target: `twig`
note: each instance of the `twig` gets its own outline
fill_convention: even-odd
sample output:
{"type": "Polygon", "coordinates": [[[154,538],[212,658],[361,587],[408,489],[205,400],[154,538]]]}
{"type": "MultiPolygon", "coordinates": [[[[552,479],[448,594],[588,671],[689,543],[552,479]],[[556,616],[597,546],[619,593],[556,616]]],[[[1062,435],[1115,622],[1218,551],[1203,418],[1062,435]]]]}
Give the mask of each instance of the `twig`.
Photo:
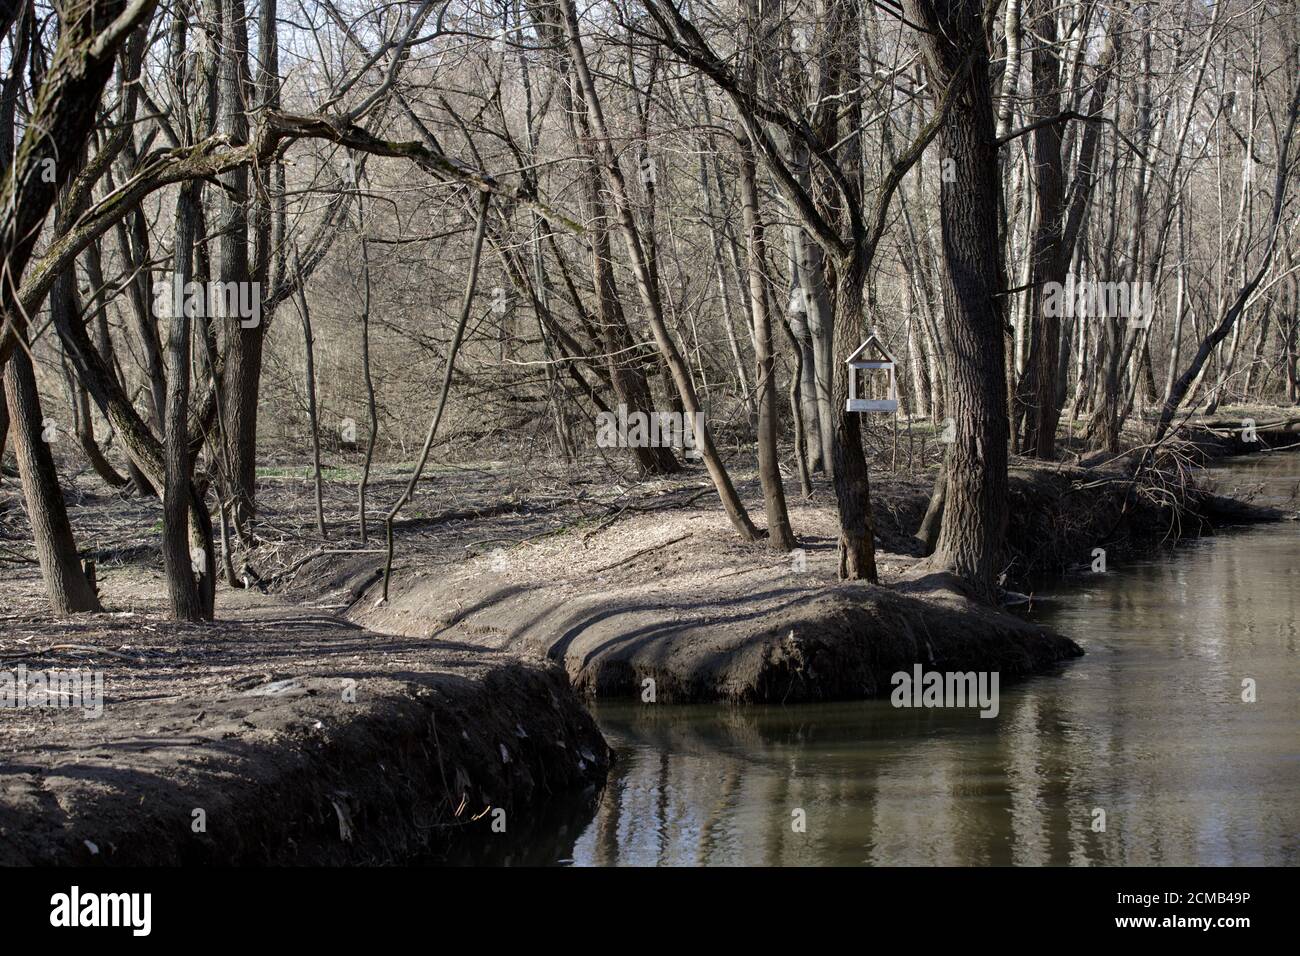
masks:
{"type": "Polygon", "coordinates": [[[137,662],[140,658],[92,645],[74,644],[63,643],[51,645],[43,648],[35,648],[20,652],[13,652],[0,654],[0,658],[7,659],[14,659],[39,655],[54,651],[78,651],[87,653],[102,654],[123,660],[137,662]]]}
{"type": "Polygon", "coordinates": [[[628,563],[645,554],[666,547],[684,540],[690,537],[689,533],[639,550],[624,558],[609,565],[601,567],[587,573],[592,575],[599,574],[628,563]]]}

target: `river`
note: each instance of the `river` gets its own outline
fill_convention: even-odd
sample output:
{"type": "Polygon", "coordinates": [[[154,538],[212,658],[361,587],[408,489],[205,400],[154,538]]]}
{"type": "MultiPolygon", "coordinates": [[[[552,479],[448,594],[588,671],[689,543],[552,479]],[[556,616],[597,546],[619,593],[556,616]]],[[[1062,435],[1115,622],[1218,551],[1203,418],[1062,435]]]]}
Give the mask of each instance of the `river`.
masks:
{"type": "MultiPolygon", "coordinates": [[[[583,865],[1013,865],[1255,865],[1300,863],[1300,658],[1296,642],[1300,610],[1300,524],[1286,523],[1239,529],[1189,541],[1140,561],[1109,560],[1107,569],[1038,594],[1028,616],[1076,639],[1088,654],[1051,674],[1001,689],[1000,713],[983,720],[976,710],[893,708],[887,699],[846,704],[748,708],[603,705],[593,711],[619,758],[594,814],[581,821],[556,862],[583,865]],[[1246,680],[1254,681],[1254,703],[1243,700],[1246,680]]],[[[1295,509],[1300,455],[1275,454],[1237,460],[1213,470],[1222,490],[1261,488],[1256,500],[1295,509]]]]}

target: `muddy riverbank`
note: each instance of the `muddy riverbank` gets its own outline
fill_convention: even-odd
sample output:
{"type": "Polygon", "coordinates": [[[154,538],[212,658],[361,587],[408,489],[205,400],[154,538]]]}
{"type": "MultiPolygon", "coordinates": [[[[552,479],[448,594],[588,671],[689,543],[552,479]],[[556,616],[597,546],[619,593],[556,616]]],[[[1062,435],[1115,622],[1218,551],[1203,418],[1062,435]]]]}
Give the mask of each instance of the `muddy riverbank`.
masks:
{"type": "MultiPolygon", "coordinates": [[[[504,860],[533,832],[549,832],[555,807],[594,800],[609,764],[608,750],[580,699],[608,698],[769,703],[867,698],[887,693],[889,675],[917,663],[943,670],[998,670],[1006,686],[1082,653],[1076,642],[1013,614],[971,603],[952,580],[920,571],[921,547],[913,536],[929,499],[928,475],[885,477],[874,485],[882,587],[836,581],[834,497],[823,487],[791,508],[802,551],[786,556],[736,540],[697,474],[598,494],[579,476],[504,475],[489,467],[438,474],[399,531],[392,599],[377,603],[380,556],[337,518],[330,541],[311,540],[309,499],[301,482],[270,483],[264,490],[264,557],[252,590],[220,590],[217,625],[191,627],[169,623],[162,613],[155,502],[107,497],[79,486],[69,493],[74,522],[92,545],[107,611],[65,620],[49,618],[34,565],[10,562],[0,582],[0,670],[76,668],[103,672],[104,716],[38,709],[0,711],[0,863],[370,863],[456,857],[460,846],[504,860]]],[[[1221,522],[1276,519],[1284,513],[1185,488],[1170,498],[1136,492],[1115,469],[1020,465],[1012,473],[1007,586],[1033,589],[1034,580],[1087,566],[1097,546],[1115,562],[1221,522]]],[[[11,553],[25,537],[20,506],[9,483],[0,487],[0,530],[11,553]]],[[[340,480],[327,486],[327,503],[349,508],[352,488],[340,480]]],[[[742,494],[758,495],[752,476],[742,476],[742,494]]]]}
{"type": "MultiPolygon", "coordinates": [[[[1077,644],[1017,616],[970,601],[951,577],[926,573],[920,542],[913,536],[929,499],[924,481],[881,482],[875,493],[881,586],[837,580],[835,509],[827,494],[791,504],[791,517],[803,547],[790,556],[740,542],[720,514],[670,508],[629,516],[608,527],[576,529],[450,562],[409,561],[395,574],[389,602],[378,601],[378,584],[356,590],[377,565],[371,560],[340,560],[324,574],[330,588],[357,595],[347,614],[368,627],[504,652],[537,654],[562,663],[576,689],[593,699],[647,698],[670,702],[786,703],[869,698],[888,693],[890,675],[918,663],[932,669],[999,671],[1007,681],[1039,673],[1082,653],[1077,644]]],[[[1100,468],[1022,463],[1011,472],[1005,586],[1026,589],[1074,570],[1094,568],[1100,548],[1110,566],[1188,536],[1212,532],[1217,524],[1278,520],[1284,512],[1220,496],[1189,483],[1133,484],[1120,461],[1100,468]]]]}
{"type": "Polygon", "coordinates": [[[263,599],[228,608],[222,624],[199,628],[169,625],[142,611],[80,616],[73,622],[29,622],[6,616],[0,671],[29,676],[58,669],[102,673],[102,713],[40,707],[0,711],[0,865],[366,864],[437,858],[456,851],[466,837],[498,837],[504,851],[530,831],[554,803],[593,800],[610,763],[607,746],[561,670],[545,662],[493,655],[366,631],[324,613],[308,613],[263,599]],[[58,625],[58,644],[50,640],[48,624],[58,625]]]}

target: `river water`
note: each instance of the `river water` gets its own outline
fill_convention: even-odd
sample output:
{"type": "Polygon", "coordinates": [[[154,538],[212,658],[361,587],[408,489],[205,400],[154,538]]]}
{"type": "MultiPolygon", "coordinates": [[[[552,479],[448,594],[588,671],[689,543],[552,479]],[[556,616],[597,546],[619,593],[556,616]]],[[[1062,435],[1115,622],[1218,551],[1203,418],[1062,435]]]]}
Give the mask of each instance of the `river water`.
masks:
{"type": "MultiPolygon", "coordinates": [[[[1139,562],[1109,561],[1107,570],[1038,595],[1030,617],[1074,638],[1088,654],[1053,673],[1001,690],[999,715],[983,720],[976,710],[893,708],[888,701],[754,708],[603,705],[594,713],[619,758],[593,816],[585,815],[556,850],[559,862],[583,865],[793,865],[816,864],[1246,865],[1300,864],[1300,524],[1288,523],[1234,530],[1184,543],[1139,562]],[[1247,679],[1255,681],[1254,703],[1242,700],[1247,679]]],[[[1221,490],[1261,488],[1257,500],[1295,509],[1300,456],[1273,453],[1215,469],[1221,490]]]]}

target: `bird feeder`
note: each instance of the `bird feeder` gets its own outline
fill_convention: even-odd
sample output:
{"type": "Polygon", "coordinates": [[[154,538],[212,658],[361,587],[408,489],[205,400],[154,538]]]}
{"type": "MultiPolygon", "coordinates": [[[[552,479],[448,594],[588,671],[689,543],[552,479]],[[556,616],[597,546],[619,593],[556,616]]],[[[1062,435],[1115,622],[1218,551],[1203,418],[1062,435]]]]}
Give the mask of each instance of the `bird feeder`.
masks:
{"type": "Polygon", "coordinates": [[[895,362],[874,333],[846,360],[849,367],[848,396],[846,410],[852,412],[868,412],[891,413],[898,410],[895,362]]]}

